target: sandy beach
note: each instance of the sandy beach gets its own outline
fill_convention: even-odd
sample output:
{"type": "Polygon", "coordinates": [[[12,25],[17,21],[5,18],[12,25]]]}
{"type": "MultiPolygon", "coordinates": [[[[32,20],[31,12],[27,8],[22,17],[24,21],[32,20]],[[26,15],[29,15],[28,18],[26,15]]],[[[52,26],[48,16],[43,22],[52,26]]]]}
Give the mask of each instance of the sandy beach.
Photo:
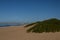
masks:
{"type": "Polygon", "coordinates": [[[0,28],[0,40],[60,40],[60,32],[50,33],[28,33],[26,32],[26,28],[25,28],[21,26],[22,27],[12,27],[0,28]]]}

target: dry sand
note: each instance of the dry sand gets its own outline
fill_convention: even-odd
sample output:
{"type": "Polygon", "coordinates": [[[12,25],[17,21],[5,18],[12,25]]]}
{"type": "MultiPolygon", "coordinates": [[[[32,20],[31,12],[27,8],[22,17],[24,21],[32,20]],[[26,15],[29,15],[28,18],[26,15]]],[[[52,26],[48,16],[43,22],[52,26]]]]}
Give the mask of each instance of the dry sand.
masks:
{"type": "Polygon", "coordinates": [[[23,27],[7,27],[5,28],[0,28],[0,40],[60,40],[60,32],[52,33],[27,33],[25,28],[23,27]]]}

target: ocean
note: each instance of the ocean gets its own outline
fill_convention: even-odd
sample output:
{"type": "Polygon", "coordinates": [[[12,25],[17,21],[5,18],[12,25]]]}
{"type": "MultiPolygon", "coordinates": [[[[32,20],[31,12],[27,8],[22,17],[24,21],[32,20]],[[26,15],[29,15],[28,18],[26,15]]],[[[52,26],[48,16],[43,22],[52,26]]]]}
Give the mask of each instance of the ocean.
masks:
{"type": "MultiPolygon", "coordinates": [[[[10,24],[2,23],[4,24],[0,24],[0,27],[5,27],[14,26],[18,26],[18,24],[10,24]]],[[[20,24],[19,23],[19,25],[20,25],[20,24]]]]}

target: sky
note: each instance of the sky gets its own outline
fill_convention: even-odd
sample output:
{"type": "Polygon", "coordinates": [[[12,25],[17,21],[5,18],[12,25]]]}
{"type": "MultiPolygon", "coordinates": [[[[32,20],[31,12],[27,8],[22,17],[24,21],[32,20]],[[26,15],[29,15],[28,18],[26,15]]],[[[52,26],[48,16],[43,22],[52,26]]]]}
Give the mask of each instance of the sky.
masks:
{"type": "Polygon", "coordinates": [[[0,22],[32,22],[44,20],[51,18],[56,18],[60,19],[60,0],[0,0],[0,22]]]}

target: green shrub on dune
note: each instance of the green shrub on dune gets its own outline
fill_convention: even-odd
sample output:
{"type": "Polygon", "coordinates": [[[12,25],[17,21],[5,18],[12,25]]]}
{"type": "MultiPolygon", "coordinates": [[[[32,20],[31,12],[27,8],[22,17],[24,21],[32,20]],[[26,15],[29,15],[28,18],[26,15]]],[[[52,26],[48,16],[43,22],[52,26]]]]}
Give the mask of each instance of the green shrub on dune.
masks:
{"type": "Polygon", "coordinates": [[[28,29],[27,28],[27,32],[33,32],[37,33],[48,32],[59,32],[60,30],[60,20],[59,20],[55,18],[51,18],[53,19],[49,19],[44,21],[40,21],[26,25],[25,27],[28,27],[33,25],[34,26],[28,29]],[[34,24],[37,24],[35,25],[34,24]]]}

